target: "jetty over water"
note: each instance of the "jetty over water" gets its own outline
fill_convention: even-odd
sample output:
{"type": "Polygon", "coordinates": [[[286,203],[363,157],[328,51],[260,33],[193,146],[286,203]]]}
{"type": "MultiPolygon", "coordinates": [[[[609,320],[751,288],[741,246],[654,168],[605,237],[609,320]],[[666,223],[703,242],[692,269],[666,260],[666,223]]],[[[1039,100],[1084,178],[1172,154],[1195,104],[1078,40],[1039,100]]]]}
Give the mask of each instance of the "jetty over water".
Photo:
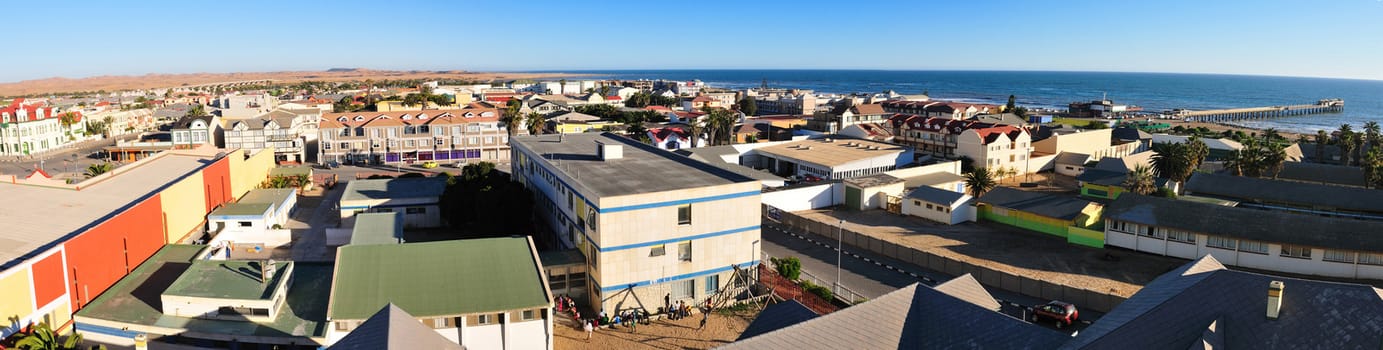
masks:
{"type": "Polygon", "coordinates": [[[1187,121],[1208,122],[1219,122],[1241,120],[1261,119],[1341,112],[1344,107],[1344,99],[1322,99],[1313,104],[1306,104],[1282,106],[1259,107],[1224,109],[1194,111],[1190,110],[1176,110],[1172,115],[1187,121]]]}

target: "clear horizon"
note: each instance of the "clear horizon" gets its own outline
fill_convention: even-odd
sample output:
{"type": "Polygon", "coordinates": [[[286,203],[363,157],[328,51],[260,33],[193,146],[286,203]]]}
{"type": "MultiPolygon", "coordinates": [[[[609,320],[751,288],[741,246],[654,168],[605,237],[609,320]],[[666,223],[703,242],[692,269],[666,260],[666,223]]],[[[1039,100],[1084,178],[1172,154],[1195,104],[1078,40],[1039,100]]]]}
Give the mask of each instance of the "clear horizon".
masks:
{"type": "Polygon", "coordinates": [[[323,5],[255,1],[201,6],[160,1],[131,4],[18,3],[10,5],[11,12],[44,16],[14,16],[4,25],[18,47],[41,45],[37,50],[15,50],[0,61],[0,81],[155,74],[314,71],[340,67],[391,70],[462,70],[484,72],[657,70],[776,70],[1027,71],[1216,74],[1383,80],[1383,21],[1383,0],[1359,0],[1315,3],[1280,1],[1113,3],[1093,1],[1047,4],[1000,0],[977,3],[936,3],[889,2],[849,7],[832,2],[750,3],[713,1],[700,5],[624,2],[596,4],[537,1],[518,6],[454,4],[404,0],[382,9],[372,2],[346,2],[323,5]]]}

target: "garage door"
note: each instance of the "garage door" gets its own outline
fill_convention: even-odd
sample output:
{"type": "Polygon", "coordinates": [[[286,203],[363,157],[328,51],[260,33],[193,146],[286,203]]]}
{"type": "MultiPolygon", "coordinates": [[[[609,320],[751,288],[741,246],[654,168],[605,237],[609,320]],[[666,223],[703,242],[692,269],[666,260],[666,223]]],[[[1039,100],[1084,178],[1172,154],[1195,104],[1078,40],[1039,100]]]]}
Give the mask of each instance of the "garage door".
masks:
{"type": "Polygon", "coordinates": [[[846,207],[852,210],[858,210],[862,207],[861,196],[861,189],[851,187],[847,186],[845,189],[845,199],[846,207]]]}

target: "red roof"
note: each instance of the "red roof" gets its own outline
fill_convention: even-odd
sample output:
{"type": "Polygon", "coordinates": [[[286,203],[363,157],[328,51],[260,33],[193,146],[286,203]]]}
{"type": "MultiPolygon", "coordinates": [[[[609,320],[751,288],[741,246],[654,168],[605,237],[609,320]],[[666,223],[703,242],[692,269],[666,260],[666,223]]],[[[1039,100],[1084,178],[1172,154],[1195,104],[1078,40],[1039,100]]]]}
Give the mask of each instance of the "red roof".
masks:
{"type": "Polygon", "coordinates": [[[661,110],[662,111],[670,111],[670,108],[662,106],[656,105],[652,105],[654,106],[647,106],[643,108],[646,110],[657,111],[661,110]]]}
{"type": "Polygon", "coordinates": [[[686,135],[686,131],[679,127],[665,127],[661,128],[655,128],[647,130],[655,142],[661,142],[671,136],[675,135],[682,139],[688,139],[686,135]]]}
{"type": "Polygon", "coordinates": [[[52,178],[52,176],[47,173],[43,170],[43,169],[35,167],[37,168],[27,176],[26,175],[26,179],[29,178],[33,178],[36,174],[41,175],[46,178],[52,178]]]}
{"type": "Polygon", "coordinates": [[[704,95],[699,95],[692,99],[691,102],[711,102],[715,100],[704,95]]]}
{"type": "Polygon", "coordinates": [[[1006,125],[999,125],[986,128],[974,129],[984,141],[985,145],[991,143],[997,140],[999,136],[1007,136],[1011,140],[1018,136],[1022,131],[1022,130],[1012,126],[1006,125]]]}

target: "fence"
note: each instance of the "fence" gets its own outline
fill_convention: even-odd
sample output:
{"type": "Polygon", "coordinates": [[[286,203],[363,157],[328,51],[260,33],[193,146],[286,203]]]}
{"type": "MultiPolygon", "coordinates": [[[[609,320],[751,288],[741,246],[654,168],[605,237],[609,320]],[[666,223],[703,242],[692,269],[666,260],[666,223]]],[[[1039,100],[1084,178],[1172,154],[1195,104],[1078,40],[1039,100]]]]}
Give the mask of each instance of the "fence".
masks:
{"type": "MultiPolygon", "coordinates": [[[[833,297],[833,298],[848,305],[851,305],[868,300],[868,298],[842,285],[832,287],[833,297]]],[[[836,283],[833,281],[827,281],[817,277],[805,271],[800,272],[799,280],[809,282],[819,286],[831,287],[836,283]]],[[[765,261],[770,261],[775,257],[762,252],[761,253],[765,261]]],[[[776,266],[770,263],[764,265],[776,272],[776,266]]]]}
{"type": "Polygon", "coordinates": [[[843,244],[928,269],[942,272],[948,275],[957,276],[968,273],[985,286],[1048,300],[1060,300],[1073,303],[1080,307],[1106,313],[1127,298],[1118,295],[1049,282],[993,269],[933,254],[910,247],[900,245],[849,230],[842,230],[832,224],[811,220],[789,212],[780,212],[778,215],[782,224],[791,227],[794,231],[817,235],[816,239],[825,240],[835,240],[838,229],[843,244]]]}

